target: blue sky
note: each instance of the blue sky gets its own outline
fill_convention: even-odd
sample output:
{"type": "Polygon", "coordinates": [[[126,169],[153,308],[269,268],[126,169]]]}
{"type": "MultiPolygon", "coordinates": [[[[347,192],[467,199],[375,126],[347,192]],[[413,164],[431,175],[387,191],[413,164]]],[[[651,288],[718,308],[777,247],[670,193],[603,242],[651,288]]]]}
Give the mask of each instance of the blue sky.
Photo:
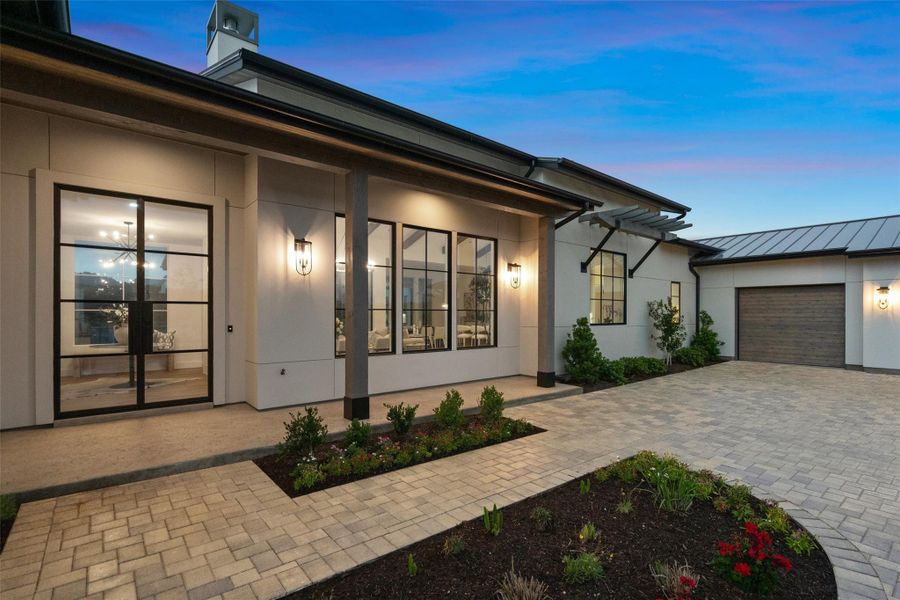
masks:
{"type": "MultiPolygon", "coordinates": [[[[251,2],[238,2],[260,14],[261,53],[541,156],[565,156],[692,206],[690,237],[900,213],[900,3],[559,3],[555,2],[351,3],[251,2]]],[[[205,25],[213,2],[99,2],[71,0],[73,33],[196,72],[205,67],[205,25]]]]}

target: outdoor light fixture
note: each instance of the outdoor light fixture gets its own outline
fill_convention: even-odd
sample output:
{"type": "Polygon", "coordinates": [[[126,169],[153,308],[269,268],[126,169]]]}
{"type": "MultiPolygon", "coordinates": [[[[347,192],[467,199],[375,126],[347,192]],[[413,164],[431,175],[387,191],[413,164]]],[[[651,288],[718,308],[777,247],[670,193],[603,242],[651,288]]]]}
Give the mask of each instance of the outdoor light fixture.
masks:
{"type": "Polygon", "coordinates": [[[311,272],[312,266],[312,243],[304,239],[295,239],[294,245],[295,263],[296,270],[300,275],[305,276],[311,272]]]}
{"type": "Polygon", "coordinates": [[[521,278],[521,265],[514,263],[508,263],[507,268],[508,275],[508,279],[510,286],[514,289],[520,288],[521,278]]]}
{"type": "Polygon", "coordinates": [[[887,309],[889,305],[890,295],[890,288],[887,286],[882,286],[876,289],[876,300],[879,308],[883,310],[887,309]]]}

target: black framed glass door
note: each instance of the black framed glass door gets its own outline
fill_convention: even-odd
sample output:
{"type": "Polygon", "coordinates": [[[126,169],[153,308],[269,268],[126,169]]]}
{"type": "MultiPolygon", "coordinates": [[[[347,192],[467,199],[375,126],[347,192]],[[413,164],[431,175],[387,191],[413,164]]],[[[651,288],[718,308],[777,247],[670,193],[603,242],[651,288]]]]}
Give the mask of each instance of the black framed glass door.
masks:
{"type": "Polygon", "coordinates": [[[212,236],[211,207],[90,189],[58,186],[55,195],[56,224],[55,416],[68,417],[206,401],[211,397],[211,243],[212,236]]]}

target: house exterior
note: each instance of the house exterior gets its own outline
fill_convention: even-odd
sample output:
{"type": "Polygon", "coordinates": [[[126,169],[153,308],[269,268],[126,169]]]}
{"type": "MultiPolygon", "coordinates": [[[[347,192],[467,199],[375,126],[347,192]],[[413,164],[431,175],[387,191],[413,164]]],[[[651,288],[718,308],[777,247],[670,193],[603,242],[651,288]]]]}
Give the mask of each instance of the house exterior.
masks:
{"type": "MultiPolygon", "coordinates": [[[[181,404],[244,402],[261,409],[343,398],[346,417],[367,417],[370,394],[518,374],[536,376],[538,385],[550,387],[563,368],[560,351],[575,319],[588,315],[604,354],[614,357],[654,353],[646,302],[666,298],[678,303],[690,331],[696,325],[698,271],[712,280],[737,267],[701,258],[719,256],[711,239],[697,242],[679,237],[691,208],[566,159],[536,157],[259,55],[258,15],[224,1],[215,2],[207,26],[208,69],[190,73],[70,35],[60,15],[66,3],[45,3],[42,14],[4,16],[0,81],[0,428],[39,426],[90,414],[157,409],[181,404]]],[[[732,356],[728,297],[699,277],[732,356]]],[[[868,282],[892,281],[896,289],[897,256],[873,259],[868,282]]],[[[894,358],[869,363],[849,350],[847,364],[900,369],[894,358]]],[[[881,353],[893,343],[872,341],[881,353]]]]}

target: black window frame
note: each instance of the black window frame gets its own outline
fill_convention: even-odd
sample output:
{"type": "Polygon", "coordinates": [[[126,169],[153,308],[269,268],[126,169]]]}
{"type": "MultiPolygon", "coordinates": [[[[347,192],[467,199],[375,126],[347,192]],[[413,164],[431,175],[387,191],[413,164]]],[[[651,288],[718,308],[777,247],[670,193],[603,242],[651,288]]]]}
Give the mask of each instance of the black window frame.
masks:
{"type": "MultiPolygon", "coordinates": [[[[390,325],[389,332],[391,343],[391,351],[374,352],[370,351],[366,354],[370,357],[377,356],[388,356],[397,354],[396,331],[396,280],[397,276],[396,261],[396,223],[389,221],[371,218],[367,218],[367,223],[377,223],[390,226],[391,230],[390,240],[391,258],[391,284],[390,305],[389,309],[379,309],[367,308],[370,324],[375,311],[386,312],[390,315],[390,325]]],[[[336,259],[333,275],[334,279],[333,293],[334,307],[333,313],[336,319],[338,310],[344,310],[344,323],[346,319],[346,306],[342,309],[337,308],[337,281],[338,277],[337,264],[345,264],[344,274],[346,278],[346,262],[339,263],[336,259]]],[[[333,234],[335,242],[335,252],[337,248],[337,221],[340,217],[345,220],[345,233],[346,231],[346,217],[344,213],[334,213],[333,226],[333,234]]],[[[335,359],[346,359],[346,350],[342,353],[337,352],[337,336],[335,336],[333,346],[335,359]]],[[[372,265],[377,268],[387,268],[387,265],[372,265]]]]}
{"type": "MultiPolygon", "coordinates": [[[[497,238],[457,232],[453,250],[455,258],[455,277],[458,289],[460,275],[486,276],[493,278],[493,314],[491,323],[492,331],[492,343],[488,345],[477,345],[461,347],[458,345],[459,325],[459,315],[460,309],[458,305],[455,312],[453,339],[453,348],[457,350],[473,350],[498,347],[499,339],[499,332],[497,327],[499,306],[498,299],[498,265],[499,243],[497,238]],[[460,272],[459,267],[459,254],[458,250],[460,237],[476,239],[476,271],[477,269],[477,246],[478,240],[489,241],[493,244],[493,267],[491,275],[485,275],[474,272],[460,272]]],[[[476,321],[479,310],[475,309],[476,321]]]]}
{"type": "Polygon", "coordinates": [[[669,305],[677,309],[677,315],[681,317],[681,301],[682,297],[681,292],[681,281],[670,281],[669,301],[669,305]],[[677,308],[673,300],[677,297],[677,308]],[[674,292],[677,285],[677,296],[674,292]]]}
{"type": "MultiPolygon", "coordinates": [[[[402,283],[405,278],[404,272],[408,269],[405,265],[403,242],[403,233],[405,229],[412,229],[426,232],[425,255],[425,268],[421,269],[415,268],[409,268],[413,271],[424,272],[427,280],[427,273],[445,273],[447,280],[447,309],[418,309],[418,312],[446,312],[446,330],[447,340],[444,348],[428,348],[407,350],[403,348],[403,337],[401,332],[400,346],[399,350],[404,354],[449,351],[453,350],[452,341],[453,333],[451,329],[452,318],[454,308],[453,295],[455,287],[452,280],[451,273],[453,250],[453,237],[450,231],[402,223],[401,228],[401,248],[400,263],[401,271],[400,279],[402,283]],[[446,235],[447,239],[447,267],[445,271],[428,268],[428,251],[427,236],[428,232],[446,235]]],[[[399,308],[401,316],[405,310],[401,282],[401,302],[399,308]]],[[[406,326],[401,322],[401,328],[406,326]]],[[[416,312],[413,308],[409,312],[416,312]]]]}
{"type": "Polygon", "coordinates": [[[591,262],[588,270],[589,276],[589,289],[588,314],[592,316],[590,326],[620,326],[627,325],[628,319],[627,307],[628,303],[628,258],[626,253],[607,250],[601,250],[591,262]],[[606,323],[593,321],[596,317],[591,309],[591,304],[595,301],[600,302],[602,308],[603,301],[620,302],[612,298],[603,298],[603,290],[602,259],[604,254],[616,256],[621,256],[623,260],[623,269],[621,277],[614,275],[606,275],[614,279],[621,279],[623,283],[622,316],[622,322],[616,322],[606,323]],[[592,291],[594,287],[592,284],[595,277],[600,279],[600,298],[594,298],[592,291]],[[601,274],[594,274],[592,268],[595,263],[600,264],[601,274]]]}

